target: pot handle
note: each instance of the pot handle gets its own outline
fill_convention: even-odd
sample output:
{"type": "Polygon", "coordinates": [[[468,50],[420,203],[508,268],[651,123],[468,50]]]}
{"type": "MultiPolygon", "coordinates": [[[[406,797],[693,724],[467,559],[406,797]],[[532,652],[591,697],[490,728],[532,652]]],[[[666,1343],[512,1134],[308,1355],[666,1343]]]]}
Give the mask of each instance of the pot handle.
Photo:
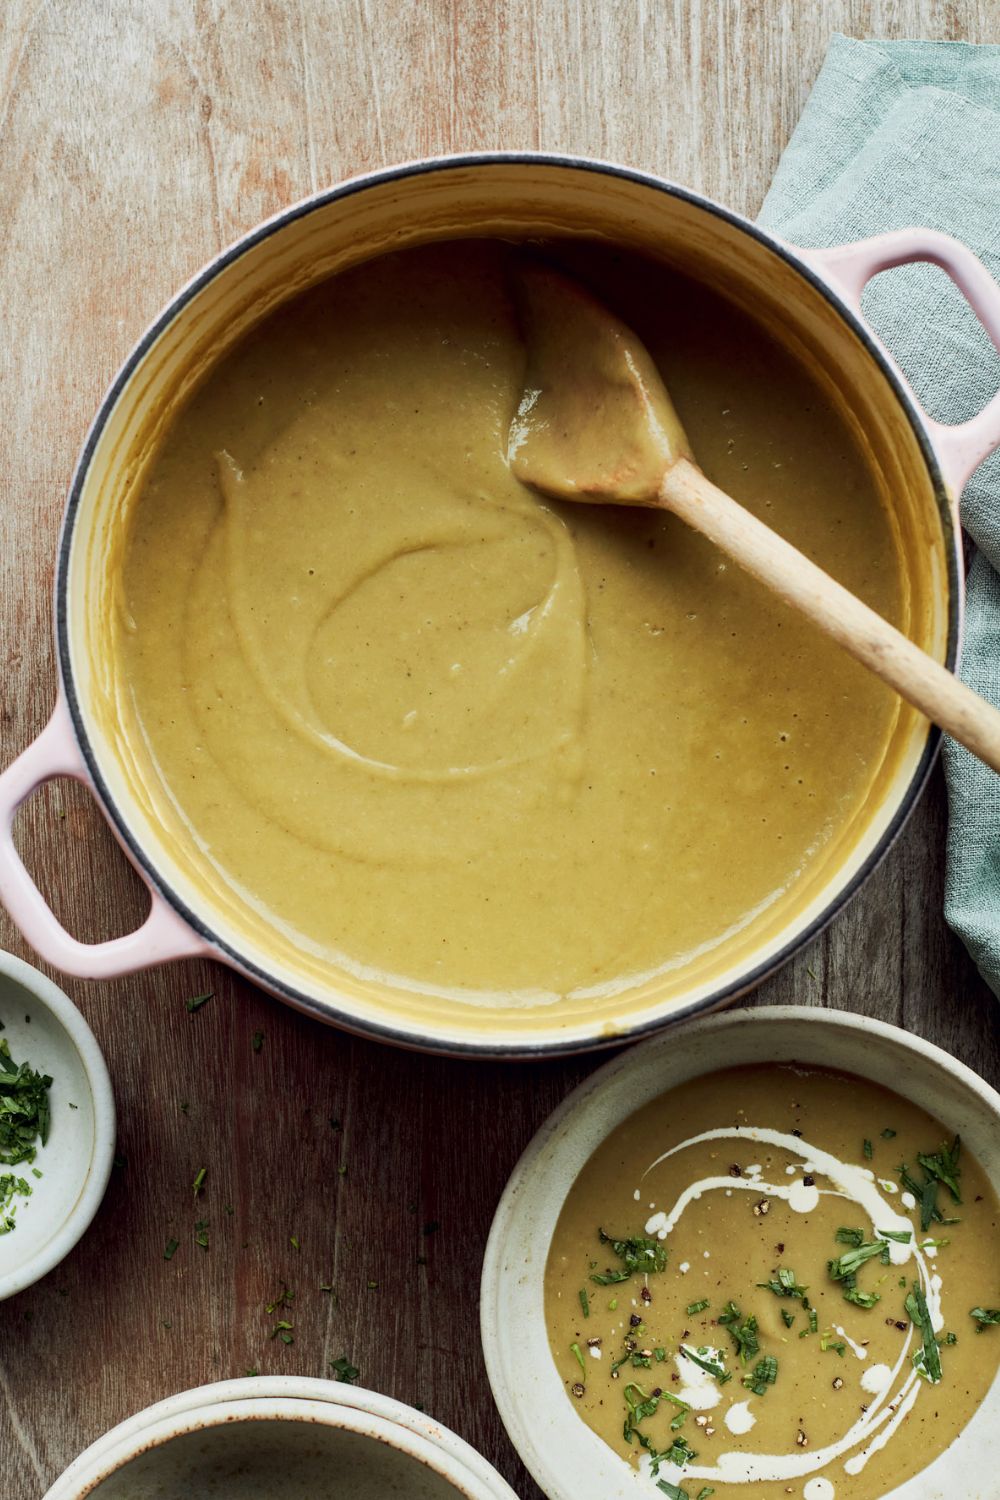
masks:
{"type": "MultiPolygon", "coordinates": [[[[929,262],[944,270],[963,294],[1000,352],[1000,287],[977,256],[960,241],[944,233],[929,229],[911,228],[888,232],[859,242],[830,248],[799,251],[858,313],[865,284],[881,271],[912,262],[929,262]]],[[[974,418],[955,425],[941,423],[922,413],[937,452],[945,480],[957,498],[970,475],[1000,443],[1000,391],[974,418]]]]}
{"type": "Polygon", "coordinates": [[[15,847],[11,833],[16,812],[41,784],[58,776],[68,776],[90,787],[91,782],[80,752],[64,695],[60,692],[51,719],[38,737],[0,776],[0,899],[24,936],[44,960],[72,976],[91,979],[111,978],[181,957],[210,955],[212,950],[142,877],[150,892],[151,910],[145,922],[132,933],[106,942],[90,944],[76,940],[62,927],[30,876],[15,847]]]}

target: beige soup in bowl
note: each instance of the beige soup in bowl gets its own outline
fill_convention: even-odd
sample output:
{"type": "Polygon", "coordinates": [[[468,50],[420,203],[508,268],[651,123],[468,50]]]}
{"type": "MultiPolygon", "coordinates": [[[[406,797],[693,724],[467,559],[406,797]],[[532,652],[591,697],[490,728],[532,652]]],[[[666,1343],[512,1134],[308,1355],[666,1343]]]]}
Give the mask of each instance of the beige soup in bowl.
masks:
{"type": "MultiPolygon", "coordinates": [[[[614,996],[655,980],[669,990],[732,963],[734,949],[778,932],[852,840],[894,769],[898,706],[891,694],[674,518],[646,511],[558,506],[520,485],[507,467],[507,436],[526,368],[509,285],[517,244],[468,241],[423,246],[375,259],[330,279],[274,312],[208,373],[171,425],[133,501],[117,592],[114,638],[134,774],[193,879],[236,925],[269,927],[300,969],[483,1006],[614,1008],[614,996]]],[[[704,469],[893,621],[906,626],[908,605],[896,521],[838,400],[778,340],[719,293],[631,253],[581,242],[531,247],[577,274],[636,328],[661,366],[704,469]]]]}

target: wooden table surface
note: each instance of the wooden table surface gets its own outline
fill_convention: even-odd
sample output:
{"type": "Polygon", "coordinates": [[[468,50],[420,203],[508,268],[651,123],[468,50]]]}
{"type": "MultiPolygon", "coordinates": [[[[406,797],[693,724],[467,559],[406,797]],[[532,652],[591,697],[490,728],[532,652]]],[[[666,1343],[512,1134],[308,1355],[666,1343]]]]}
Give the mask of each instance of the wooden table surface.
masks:
{"type": "MultiPolygon", "coordinates": [[[[754,214],[819,67],[830,33],[1000,41],[995,0],[829,0],[822,6],[758,0],[255,0],[2,0],[0,7],[0,433],[1,722],[4,764],[41,729],[56,687],[48,617],[53,560],[67,480],[87,425],[116,367],[161,303],[216,250],[277,208],[351,173],[419,155],[467,149],[539,148],[609,157],[662,173],[754,214]]],[[[424,1058],[353,1040],[298,1017],[219,967],[194,963],[108,983],[66,983],[103,1045],[116,1086],[121,1158],[93,1228],[65,1263],[0,1314],[0,1500],[36,1500],[82,1447],[135,1410],[174,1391],[251,1370],[321,1376],[344,1354],[360,1369],[363,1384],[424,1407],[478,1447],[526,1499],[537,1494],[501,1429],[486,1383],[477,1330],[478,1271],[491,1214],[518,1154],[547,1113],[600,1059],[507,1067],[424,1058]],[[295,1342],[273,1340],[271,1304],[288,1287],[295,1342]],[[194,1243],[194,1220],[209,1220],[209,1249],[194,1243]],[[208,990],[214,998],[190,1015],[184,999],[208,990]],[[191,1180],[206,1166],[205,1194],[195,1203],[191,1180]]],[[[841,1006],[908,1027],[1000,1082],[995,1002],[941,919],[945,799],[939,775],[885,863],[829,931],[758,993],[761,1001],[841,1006]]],[[[93,940],[127,930],[143,910],[138,884],[84,792],[59,782],[39,793],[20,819],[20,844],[54,906],[78,935],[93,940]]],[[[4,915],[0,945],[33,958],[4,915]]]]}

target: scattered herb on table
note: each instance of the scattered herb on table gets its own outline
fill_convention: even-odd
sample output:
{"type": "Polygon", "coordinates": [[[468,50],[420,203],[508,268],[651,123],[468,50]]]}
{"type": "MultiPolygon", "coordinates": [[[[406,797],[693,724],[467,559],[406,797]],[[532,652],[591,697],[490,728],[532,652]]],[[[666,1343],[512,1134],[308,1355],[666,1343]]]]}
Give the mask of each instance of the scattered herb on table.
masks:
{"type": "Polygon", "coordinates": [[[1000,1308],[991,1308],[975,1307],[970,1311],[970,1315],[975,1321],[977,1325],[977,1332],[982,1333],[987,1327],[1000,1325],[1000,1308]]]}
{"type": "Polygon", "coordinates": [[[361,1372],[345,1355],[337,1359],[329,1362],[330,1368],[335,1371],[335,1378],[343,1383],[352,1384],[359,1378],[361,1372]]]}
{"type": "Polygon", "coordinates": [[[205,1181],[207,1176],[207,1168],[203,1167],[198,1170],[192,1185],[193,1191],[195,1197],[199,1196],[203,1190],[205,1181]]]}
{"type": "Polygon", "coordinates": [[[272,1331],[271,1338],[279,1337],[284,1344],[289,1345],[294,1342],[293,1331],[294,1326],[290,1321],[284,1320],[279,1320],[272,1331]]]}
{"type": "Polygon", "coordinates": [[[262,1049],[264,1041],[264,1032],[259,1030],[254,1033],[252,1040],[252,1048],[255,1053],[259,1053],[262,1049]]]}
{"type": "Polygon", "coordinates": [[[210,1000],[214,997],[214,992],[210,992],[193,997],[186,1000],[186,1008],[189,1013],[193,1014],[199,1010],[210,1000]]]}
{"type": "Polygon", "coordinates": [[[172,1259],[176,1251],[179,1247],[179,1241],[174,1238],[170,1238],[167,1242],[164,1251],[164,1259],[168,1261],[172,1259]]]}
{"type": "Polygon", "coordinates": [[[209,1249],[208,1227],[208,1220],[198,1220],[195,1225],[195,1232],[194,1236],[196,1244],[205,1250],[209,1249]]]}

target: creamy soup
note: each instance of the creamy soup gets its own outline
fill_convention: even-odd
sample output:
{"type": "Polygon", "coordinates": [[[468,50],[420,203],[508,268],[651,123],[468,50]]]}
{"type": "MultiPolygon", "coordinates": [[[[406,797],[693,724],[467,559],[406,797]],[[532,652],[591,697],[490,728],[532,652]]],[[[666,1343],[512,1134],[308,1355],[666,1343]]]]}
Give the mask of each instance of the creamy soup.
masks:
{"type": "MultiPolygon", "coordinates": [[[[135,503],[124,566],[117,648],[160,813],[217,901],[243,922],[265,917],[291,948],[327,970],[386,979],[403,989],[524,1004],[601,997],[712,954],[735,935],[765,930],[844,840],[882,768],[897,710],[895,697],[674,518],[649,511],[553,504],[516,481],[507,464],[507,432],[522,391],[525,357],[508,287],[513,245],[471,241],[409,250],[337,276],[276,313],[213,370],[174,422],[135,503]]],[[[898,546],[875,483],[847,426],[806,372],[766,333],[714,293],[647,263],[580,246],[563,258],[638,328],[664,373],[703,468],[894,621],[903,611],[898,546]]]]}
{"type": "Polygon", "coordinates": [[[667,1496],[722,1500],[875,1500],[925,1467],[959,1435],[995,1377],[1000,1354],[998,1260],[1000,1205],[981,1168],[931,1115],[886,1089],[847,1074],[778,1064],[726,1070],[685,1084],[640,1109],[613,1132],[583,1168],[561,1212],[547,1260],[545,1306],[553,1358],[580,1417],[627,1461],[649,1472],[667,1496]]]}

